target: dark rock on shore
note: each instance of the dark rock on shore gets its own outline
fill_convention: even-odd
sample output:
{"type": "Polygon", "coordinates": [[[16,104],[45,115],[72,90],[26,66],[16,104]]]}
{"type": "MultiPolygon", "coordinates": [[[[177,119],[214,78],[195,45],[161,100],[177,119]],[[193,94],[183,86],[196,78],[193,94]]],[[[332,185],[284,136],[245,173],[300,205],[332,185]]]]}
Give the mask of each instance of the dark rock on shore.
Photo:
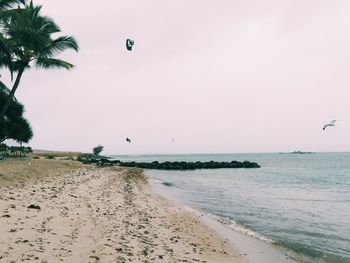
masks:
{"type": "Polygon", "coordinates": [[[280,152],[280,154],[313,154],[316,152],[310,152],[298,151],[294,151],[292,152],[280,152]]]}
{"type": "Polygon", "coordinates": [[[78,161],[79,161],[85,164],[110,165],[116,165],[124,167],[134,167],[146,169],[172,170],[183,170],[206,169],[234,168],[260,168],[260,165],[254,162],[245,161],[241,162],[236,161],[226,162],[218,162],[214,161],[204,162],[199,161],[195,162],[191,162],[179,161],[171,162],[167,161],[161,163],[157,161],[151,162],[137,162],[133,161],[129,162],[122,162],[118,160],[111,160],[104,156],[98,156],[90,154],[83,154],[78,157],[78,161]]]}
{"type": "Polygon", "coordinates": [[[169,187],[173,186],[173,184],[169,182],[162,182],[162,184],[169,187]]]}
{"type": "Polygon", "coordinates": [[[91,154],[82,154],[78,156],[77,160],[83,163],[84,164],[91,164],[104,165],[108,165],[119,164],[119,161],[117,160],[109,160],[108,157],[104,156],[95,155],[91,154]]]}
{"type": "Polygon", "coordinates": [[[213,161],[207,162],[199,162],[201,161],[193,162],[183,162],[185,161],[177,162],[179,161],[171,162],[166,162],[160,163],[156,161],[149,163],[143,162],[137,163],[139,162],[120,162],[119,165],[125,167],[134,167],[148,169],[171,170],[184,170],[205,169],[209,169],[232,168],[259,168],[260,166],[256,163],[247,161],[241,162],[236,161],[226,162],[217,162],[213,161]]]}
{"type": "Polygon", "coordinates": [[[40,206],[32,204],[30,205],[26,208],[31,209],[35,209],[40,210],[41,209],[40,206]]]}

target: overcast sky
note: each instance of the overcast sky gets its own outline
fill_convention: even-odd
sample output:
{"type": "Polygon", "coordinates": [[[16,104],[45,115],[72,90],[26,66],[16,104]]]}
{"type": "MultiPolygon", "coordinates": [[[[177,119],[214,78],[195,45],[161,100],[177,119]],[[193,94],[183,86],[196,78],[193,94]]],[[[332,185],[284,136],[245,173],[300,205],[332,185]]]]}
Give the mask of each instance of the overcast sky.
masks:
{"type": "Polygon", "coordinates": [[[73,35],[80,44],[80,53],[69,51],[60,56],[77,66],[71,71],[59,70],[32,70],[25,72],[16,96],[25,105],[27,118],[32,124],[34,137],[30,144],[33,148],[55,150],[90,151],[97,143],[105,146],[105,153],[175,153],[240,152],[323,151],[350,151],[350,0],[340,0],[255,0],[183,0],[171,1],[161,0],[135,1],[107,0],[96,4],[80,0],[37,0],[33,3],[43,5],[43,13],[52,17],[61,28],[64,35],[73,35]],[[125,41],[128,37],[136,41],[132,53],[126,50],[125,41]],[[332,119],[337,119],[336,127],[322,130],[322,125],[332,119]],[[132,144],[126,143],[125,137],[131,138],[132,144]]]}

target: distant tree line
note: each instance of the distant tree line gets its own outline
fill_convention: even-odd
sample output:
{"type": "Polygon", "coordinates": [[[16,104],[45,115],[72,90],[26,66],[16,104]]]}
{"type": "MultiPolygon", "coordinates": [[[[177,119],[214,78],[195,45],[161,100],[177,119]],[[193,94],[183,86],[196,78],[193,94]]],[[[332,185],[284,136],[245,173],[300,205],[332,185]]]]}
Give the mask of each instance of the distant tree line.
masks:
{"type": "Polygon", "coordinates": [[[32,148],[31,147],[17,146],[9,146],[3,143],[1,143],[0,146],[0,155],[3,156],[24,156],[28,153],[30,153],[32,152],[32,148]]]}

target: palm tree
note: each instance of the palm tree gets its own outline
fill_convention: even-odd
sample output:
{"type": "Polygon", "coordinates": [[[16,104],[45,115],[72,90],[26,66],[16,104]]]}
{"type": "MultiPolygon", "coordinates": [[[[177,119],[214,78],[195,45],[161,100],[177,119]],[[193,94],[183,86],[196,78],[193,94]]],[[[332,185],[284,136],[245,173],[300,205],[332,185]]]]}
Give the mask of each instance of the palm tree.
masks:
{"type": "MultiPolygon", "coordinates": [[[[0,33],[0,68],[9,64],[9,60],[10,56],[9,55],[9,51],[5,45],[4,47],[4,42],[6,39],[0,33]]],[[[5,16],[7,10],[13,8],[14,5],[22,3],[21,4],[25,5],[25,0],[0,0],[0,20],[2,20],[3,16],[5,16]]],[[[7,88],[5,84],[3,84],[0,80],[0,88],[5,89],[7,88]]]]}
{"type": "Polygon", "coordinates": [[[24,71],[32,67],[48,69],[55,68],[64,68],[68,70],[72,69],[74,65],[62,60],[53,57],[67,49],[72,49],[78,52],[78,45],[74,38],[70,36],[61,36],[53,39],[51,35],[62,31],[60,29],[50,17],[40,16],[41,6],[34,6],[32,1],[27,5],[23,8],[12,9],[4,11],[0,14],[0,62],[0,67],[5,67],[9,69],[12,77],[16,72],[16,78],[7,100],[0,112],[0,121],[2,120],[11,102],[18,87],[24,71]]]}

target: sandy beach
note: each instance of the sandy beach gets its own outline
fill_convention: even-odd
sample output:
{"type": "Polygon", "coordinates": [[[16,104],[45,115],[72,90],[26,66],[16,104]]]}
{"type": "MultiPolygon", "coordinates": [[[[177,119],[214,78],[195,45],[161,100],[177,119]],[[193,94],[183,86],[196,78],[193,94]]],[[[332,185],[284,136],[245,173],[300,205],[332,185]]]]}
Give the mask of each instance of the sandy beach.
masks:
{"type": "Polygon", "coordinates": [[[210,229],[195,215],[183,207],[151,192],[147,184],[147,180],[140,170],[108,167],[102,168],[84,165],[72,161],[34,160],[30,161],[3,161],[0,166],[0,262],[150,262],[245,262],[223,238],[210,229]],[[16,175],[17,180],[11,179],[11,175],[16,175]]]}

